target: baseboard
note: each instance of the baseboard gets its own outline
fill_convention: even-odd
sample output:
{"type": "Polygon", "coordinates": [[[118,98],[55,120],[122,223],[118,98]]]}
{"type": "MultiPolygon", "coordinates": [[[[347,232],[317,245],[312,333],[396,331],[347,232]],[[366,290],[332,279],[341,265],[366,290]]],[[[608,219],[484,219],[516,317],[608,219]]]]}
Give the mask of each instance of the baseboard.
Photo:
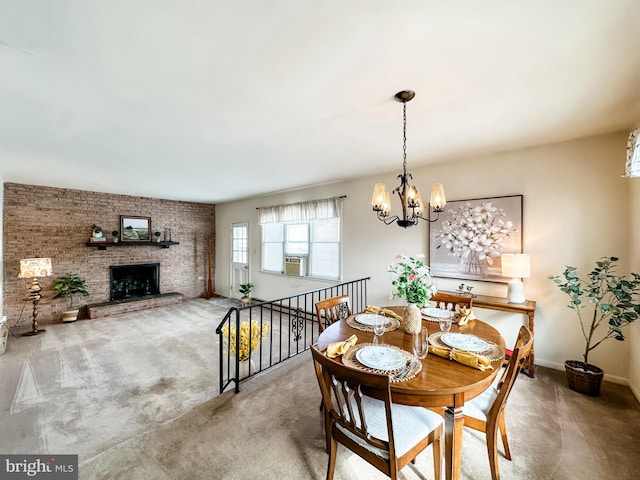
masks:
{"type": "MultiPolygon", "coordinates": [[[[535,365],[553,369],[563,371],[565,370],[564,363],[560,364],[554,362],[550,362],[542,359],[536,358],[535,361],[535,365]]],[[[603,379],[606,381],[631,387],[629,379],[627,378],[617,376],[608,374],[607,375],[606,371],[603,379]]],[[[640,402],[640,397],[638,396],[638,392],[631,388],[633,393],[640,402]]]]}

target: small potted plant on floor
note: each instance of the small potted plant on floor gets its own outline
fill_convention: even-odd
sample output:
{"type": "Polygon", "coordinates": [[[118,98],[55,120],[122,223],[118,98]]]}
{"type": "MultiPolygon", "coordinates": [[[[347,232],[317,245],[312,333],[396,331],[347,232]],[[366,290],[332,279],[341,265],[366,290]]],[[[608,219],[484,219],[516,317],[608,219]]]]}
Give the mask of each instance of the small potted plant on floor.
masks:
{"type": "Polygon", "coordinates": [[[70,300],[69,305],[69,309],[63,313],[63,322],[73,322],[77,320],[79,309],[74,308],[74,296],[80,294],[84,296],[90,295],[86,288],[85,280],[76,274],[69,273],[60,277],[54,281],[52,288],[56,293],[53,298],[64,298],[68,297],[70,300]]]}
{"type": "Polygon", "coordinates": [[[568,295],[570,300],[568,307],[577,314],[582,333],[585,340],[584,361],[568,360],[565,364],[569,386],[571,389],[594,396],[598,396],[604,372],[598,367],[588,363],[589,353],[604,341],[612,338],[621,342],[625,339],[622,328],[634,321],[640,316],[640,305],[638,301],[638,293],[640,289],[640,274],[632,273],[632,279],[613,274],[618,257],[603,257],[595,262],[595,267],[587,276],[587,280],[580,279],[576,267],[567,266],[562,274],[548,277],[553,280],[560,290],[568,295]],[[589,302],[593,309],[590,321],[582,318],[582,310],[589,302]],[[597,330],[604,321],[608,322],[606,333],[597,330]]]}
{"type": "Polygon", "coordinates": [[[250,301],[250,294],[254,286],[252,283],[245,283],[239,285],[239,291],[242,295],[241,300],[245,305],[249,303],[250,301]]]}

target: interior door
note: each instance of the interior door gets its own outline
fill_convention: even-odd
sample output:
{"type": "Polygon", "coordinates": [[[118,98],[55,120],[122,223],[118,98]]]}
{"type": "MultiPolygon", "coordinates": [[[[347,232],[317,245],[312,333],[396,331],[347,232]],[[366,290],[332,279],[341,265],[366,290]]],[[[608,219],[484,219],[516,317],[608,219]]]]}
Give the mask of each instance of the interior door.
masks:
{"type": "Polygon", "coordinates": [[[239,289],[240,284],[246,283],[250,281],[249,276],[249,257],[248,253],[249,245],[249,230],[248,223],[236,223],[232,224],[231,235],[231,244],[232,248],[231,261],[231,279],[230,286],[231,290],[229,298],[242,298],[239,289]]]}

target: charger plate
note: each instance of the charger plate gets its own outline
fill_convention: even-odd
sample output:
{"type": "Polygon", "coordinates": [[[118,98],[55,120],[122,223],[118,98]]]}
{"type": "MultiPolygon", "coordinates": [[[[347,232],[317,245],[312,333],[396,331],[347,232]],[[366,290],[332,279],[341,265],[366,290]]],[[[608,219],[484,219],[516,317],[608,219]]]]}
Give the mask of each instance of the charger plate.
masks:
{"type": "MultiPolygon", "coordinates": [[[[346,322],[348,326],[355,329],[367,332],[373,332],[373,325],[366,325],[357,321],[355,317],[358,315],[353,315],[346,318],[346,322]]],[[[388,321],[385,326],[385,332],[394,331],[400,327],[400,321],[397,319],[391,317],[387,317],[388,321]]]]}
{"type": "Polygon", "coordinates": [[[374,346],[374,343],[364,343],[356,345],[347,351],[342,357],[343,364],[347,366],[369,372],[385,374],[389,375],[391,383],[396,383],[406,381],[411,379],[417,375],[422,369],[422,362],[411,353],[395,346],[383,344],[382,346],[399,352],[405,357],[406,361],[402,367],[391,371],[387,370],[380,370],[363,365],[356,357],[358,351],[366,347],[374,346]]]}
{"type": "MultiPolygon", "coordinates": [[[[474,353],[486,356],[491,362],[501,360],[505,357],[505,350],[500,346],[486,339],[481,339],[488,344],[488,349],[484,351],[480,352],[472,352],[474,353]]],[[[439,332],[432,333],[429,337],[429,343],[432,345],[448,349],[452,348],[441,340],[441,336],[449,332],[439,332]]]]}

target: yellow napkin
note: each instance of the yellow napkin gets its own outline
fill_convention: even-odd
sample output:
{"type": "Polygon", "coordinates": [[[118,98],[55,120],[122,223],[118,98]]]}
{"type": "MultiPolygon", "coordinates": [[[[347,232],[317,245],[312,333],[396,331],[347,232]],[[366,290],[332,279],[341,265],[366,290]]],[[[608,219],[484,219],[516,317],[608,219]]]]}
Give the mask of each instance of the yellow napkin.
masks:
{"type": "Polygon", "coordinates": [[[470,320],[475,320],[476,318],[471,308],[467,308],[461,307],[459,311],[460,316],[460,320],[458,321],[458,325],[463,326],[467,324],[470,320]]]}
{"type": "Polygon", "coordinates": [[[344,341],[336,342],[329,344],[326,351],[326,355],[331,358],[335,358],[345,353],[352,347],[357,343],[357,336],[354,334],[348,339],[344,341]]]}
{"type": "Polygon", "coordinates": [[[430,345],[429,348],[429,352],[442,357],[450,359],[467,366],[483,371],[489,369],[494,370],[488,357],[471,352],[430,345]]]}
{"type": "Polygon", "coordinates": [[[400,320],[403,318],[391,310],[380,307],[375,306],[367,305],[364,310],[365,313],[368,313],[379,314],[392,317],[396,319],[400,320]]]}

